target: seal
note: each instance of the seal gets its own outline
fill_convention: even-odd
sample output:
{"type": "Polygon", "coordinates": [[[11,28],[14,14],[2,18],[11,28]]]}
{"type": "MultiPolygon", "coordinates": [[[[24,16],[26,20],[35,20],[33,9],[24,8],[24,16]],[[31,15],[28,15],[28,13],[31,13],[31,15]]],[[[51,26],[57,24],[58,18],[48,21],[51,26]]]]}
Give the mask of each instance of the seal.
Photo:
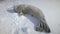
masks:
{"type": "Polygon", "coordinates": [[[44,31],[48,33],[50,33],[51,32],[49,27],[46,22],[45,17],[41,10],[38,8],[31,5],[21,4],[22,5],[18,5],[14,6],[14,8],[15,12],[19,14],[20,17],[20,15],[31,14],[29,15],[34,16],[41,22],[38,24],[39,25],[35,27],[36,32],[37,31],[42,31],[40,32],[44,31]]]}

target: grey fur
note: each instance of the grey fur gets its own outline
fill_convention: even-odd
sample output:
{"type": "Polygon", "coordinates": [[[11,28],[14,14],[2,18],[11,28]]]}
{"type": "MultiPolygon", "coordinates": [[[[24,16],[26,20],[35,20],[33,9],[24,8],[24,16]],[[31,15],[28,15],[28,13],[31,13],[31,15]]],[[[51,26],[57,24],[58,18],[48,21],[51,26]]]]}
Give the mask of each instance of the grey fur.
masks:
{"type": "Polygon", "coordinates": [[[38,31],[44,31],[48,33],[50,33],[50,29],[46,22],[45,18],[41,10],[33,6],[29,5],[22,4],[20,5],[14,6],[14,8],[15,12],[19,14],[20,15],[30,14],[30,15],[34,16],[40,20],[42,22],[40,23],[38,24],[40,25],[36,26],[35,30],[38,31]]]}

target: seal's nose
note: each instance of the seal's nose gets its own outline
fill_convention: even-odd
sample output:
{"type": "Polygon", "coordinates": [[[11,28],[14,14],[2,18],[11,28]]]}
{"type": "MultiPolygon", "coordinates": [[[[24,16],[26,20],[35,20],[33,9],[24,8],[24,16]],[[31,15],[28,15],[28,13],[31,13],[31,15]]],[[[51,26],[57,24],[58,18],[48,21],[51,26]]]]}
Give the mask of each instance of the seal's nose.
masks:
{"type": "Polygon", "coordinates": [[[49,28],[45,29],[46,34],[47,33],[50,33],[51,32],[49,28]]]}

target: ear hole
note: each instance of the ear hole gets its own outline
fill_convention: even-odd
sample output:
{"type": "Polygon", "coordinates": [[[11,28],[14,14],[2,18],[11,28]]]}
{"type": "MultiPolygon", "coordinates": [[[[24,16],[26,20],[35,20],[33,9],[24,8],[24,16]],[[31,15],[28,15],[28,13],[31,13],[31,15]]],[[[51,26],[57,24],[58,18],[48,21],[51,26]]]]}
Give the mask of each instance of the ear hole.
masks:
{"type": "Polygon", "coordinates": [[[44,24],[42,23],[41,22],[37,28],[36,26],[36,31],[41,31],[41,33],[44,29],[44,24]]]}

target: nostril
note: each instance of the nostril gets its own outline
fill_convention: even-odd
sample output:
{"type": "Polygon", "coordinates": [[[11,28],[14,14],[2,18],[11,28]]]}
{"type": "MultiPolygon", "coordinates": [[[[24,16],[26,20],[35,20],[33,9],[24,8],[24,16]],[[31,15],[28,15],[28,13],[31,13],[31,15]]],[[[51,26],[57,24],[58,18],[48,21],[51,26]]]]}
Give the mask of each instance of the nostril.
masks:
{"type": "Polygon", "coordinates": [[[46,31],[44,32],[50,33],[51,32],[49,28],[48,28],[44,30],[46,31]]]}

